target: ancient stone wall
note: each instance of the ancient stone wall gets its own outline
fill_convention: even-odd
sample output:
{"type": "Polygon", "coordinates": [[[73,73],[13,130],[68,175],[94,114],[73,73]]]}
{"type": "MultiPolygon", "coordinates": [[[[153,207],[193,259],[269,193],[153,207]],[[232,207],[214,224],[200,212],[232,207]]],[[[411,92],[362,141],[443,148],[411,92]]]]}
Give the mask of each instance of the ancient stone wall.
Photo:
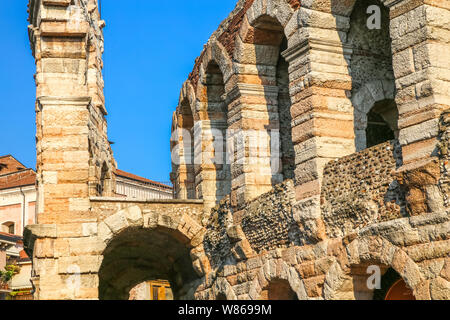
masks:
{"type": "Polygon", "coordinates": [[[401,163],[401,150],[397,141],[385,143],[349,156],[328,163],[324,170],[324,178],[322,190],[321,207],[328,235],[332,237],[345,236],[369,225],[375,223],[397,219],[408,215],[406,205],[404,191],[395,176],[395,172],[401,163]]]}
{"type": "Polygon", "coordinates": [[[382,0],[374,3],[384,7],[383,20],[389,18],[389,39],[387,27],[364,38],[363,21],[353,10],[365,11],[361,0],[337,1],[240,0],[235,9],[208,41],[180,93],[180,102],[174,115],[172,149],[182,161],[173,165],[172,179],[179,200],[168,202],[133,202],[109,197],[110,173],[115,166],[107,140],[101,72],[103,40],[100,29],[104,26],[94,0],[31,0],[30,5],[30,37],[37,66],[37,106],[39,209],[38,225],[26,229],[27,250],[33,257],[33,282],[39,299],[128,299],[130,289],[149,278],[170,280],[175,298],[218,299],[261,299],[286,297],[302,299],[369,299],[381,296],[366,285],[369,267],[378,267],[382,275],[396,275],[416,299],[450,299],[450,224],[448,210],[448,153],[449,61],[440,53],[449,51],[449,1],[382,0]],[[386,143],[358,152],[358,130],[364,129],[364,117],[374,104],[386,100],[395,100],[398,143],[386,143]],[[228,159],[217,151],[231,144],[230,162],[208,163],[203,159],[228,159]],[[80,287],[66,286],[76,274],[80,276],[80,287]],[[367,47],[366,39],[373,39],[378,47],[367,47]],[[214,130],[221,133],[218,138],[210,134],[214,130]],[[280,158],[285,167],[274,165],[280,158]],[[272,134],[281,128],[284,135],[272,134]],[[282,145],[280,154],[273,146],[282,145]]]}

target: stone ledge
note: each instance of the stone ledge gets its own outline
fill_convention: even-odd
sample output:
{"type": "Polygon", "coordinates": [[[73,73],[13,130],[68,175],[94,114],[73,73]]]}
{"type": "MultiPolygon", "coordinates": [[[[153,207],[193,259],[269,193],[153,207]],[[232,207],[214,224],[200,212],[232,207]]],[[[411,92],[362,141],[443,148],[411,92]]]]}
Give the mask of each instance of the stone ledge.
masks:
{"type": "Polygon", "coordinates": [[[123,198],[105,197],[90,197],[90,201],[93,202],[99,202],[130,203],[143,203],[143,204],[147,203],[151,204],[153,203],[158,204],[156,203],[171,204],[202,204],[205,202],[202,200],[190,200],[168,199],[151,199],[147,200],[127,199],[123,198]]]}

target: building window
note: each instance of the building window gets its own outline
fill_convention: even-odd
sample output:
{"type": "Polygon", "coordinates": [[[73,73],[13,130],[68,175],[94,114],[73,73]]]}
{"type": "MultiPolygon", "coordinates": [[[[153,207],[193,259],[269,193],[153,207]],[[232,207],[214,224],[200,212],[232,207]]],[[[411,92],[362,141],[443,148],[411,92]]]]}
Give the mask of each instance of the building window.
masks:
{"type": "Polygon", "coordinates": [[[151,295],[150,300],[173,300],[173,293],[169,282],[164,280],[159,280],[157,281],[151,281],[149,282],[151,295]]]}
{"type": "Polygon", "coordinates": [[[1,227],[2,232],[11,234],[15,234],[15,223],[13,222],[7,222],[2,224],[2,229],[1,227]]]}

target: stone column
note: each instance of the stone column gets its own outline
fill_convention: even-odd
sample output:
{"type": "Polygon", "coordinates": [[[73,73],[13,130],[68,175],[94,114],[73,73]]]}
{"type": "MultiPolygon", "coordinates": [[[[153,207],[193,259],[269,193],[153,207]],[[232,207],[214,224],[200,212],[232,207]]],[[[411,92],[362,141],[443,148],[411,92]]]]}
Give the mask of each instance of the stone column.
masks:
{"type": "Polygon", "coordinates": [[[204,200],[205,208],[205,214],[208,215],[208,212],[223,198],[228,195],[229,183],[229,165],[226,161],[226,121],[222,119],[208,120],[204,119],[197,122],[194,127],[194,152],[196,197],[204,200]]]}
{"type": "Polygon", "coordinates": [[[96,1],[30,1],[30,37],[36,68],[37,101],[36,105],[37,143],[37,168],[38,200],[37,225],[29,226],[25,232],[34,241],[28,242],[28,248],[33,254],[33,281],[36,299],[94,299],[98,297],[98,281],[97,272],[102,260],[103,243],[97,240],[97,215],[91,211],[90,196],[109,196],[113,194],[115,164],[107,137],[103,91],[103,80],[101,76],[103,43],[101,28],[104,24],[99,18],[96,1]]]}
{"type": "Polygon", "coordinates": [[[450,20],[450,1],[422,1],[402,0],[400,1],[385,1],[390,8],[391,23],[390,30],[392,40],[393,62],[397,91],[396,100],[399,112],[399,140],[402,146],[404,164],[398,171],[403,175],[403,184],[409,191],[407,198],[410,211],[413,215],[444,210],[445,182],[439,182],[440,176],[448,162],[445,155],[440,148],[444,145],[446,139],[440,127],[441,116],[450,108],[450,62],[449,55],[450,49],[448,24],[450,20]]]}
{"type": "Polygon", "coordinates": [[[323,239],[325,235],[320,209],[320,197],[323,169],[327,162],[350,154],[355,152],[353,114],[353,109],[349,96],[352,86],[349,70],[349,63],[352,51],[349,47],[345,45],[349,22],[347,18],[304,8],[299,8],[298,19],[304,25],[294,35],[289,38],[289,47],[282,54],[289,63],[292,125],[292,136],[295,152],[295,188],[298,204],[296,208],[296,218],[304,232],[304,241],[308,242],[323,239]]]}
{"type": "MultiPolygon", "coordinates": [[[[273,173],[271,159],[272,151],[278,154],[280,146],[279,139],[279,119],[277,106],[278,102],[278,87],[271,85],[263,85],[251,82],[252,77],[248,77],[246,83],[238,83],[228,95],[227,100],[229,107],[229,114],[228,123],[229,127],[228,142],[232,167],[232,205],[240,207],[262,194],[271,190],[273,184],[281,183],[281,175],[273,173]]],[[[257,76],[252,78],[258,82],[257,76]]]]}
{"type": "Polygon", "coordinates": [[[194,138],[192,133],[193,119],[186,119],[186,115],[175,113],[173,122],[176,127],[172,133],[171,150],[173,172],[171,174],[171,179],[174,189],[174,195],[176,199],[195,199],[195,187],[193,143],[194,138]],[[189,124],[185,124],[188,120],[189,124]]]}

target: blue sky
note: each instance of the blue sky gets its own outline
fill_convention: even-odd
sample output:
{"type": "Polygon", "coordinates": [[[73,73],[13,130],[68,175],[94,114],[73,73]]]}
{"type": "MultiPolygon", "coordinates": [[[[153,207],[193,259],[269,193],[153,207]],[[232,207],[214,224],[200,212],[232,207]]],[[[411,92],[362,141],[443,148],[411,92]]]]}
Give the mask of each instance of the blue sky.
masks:
{"type": "MultiPolygon", "coordinates": [[[[171,170],[170,149],[170,140],[171,118],[177,104],[181,86],[192,69],[195,59],[200,53],[209,37],[234,7],[238,0],[184,0],[166,1],[144,0],[128,0],[124,2],[116,0],[102,0],[102,18],[106,20],[104,66],[106,106],[108,111],[109,139],[115,142],[113,150],[120,169],[158,181],[169,182],[169,174],[171,170]]],[[[29,167],[35,167],[35,87],[33,78],[35,67],[29,44],[27,32],[27,0],[8,0],[3,3],[0,12],[0,36],[2,40],[0,66],[0,155],[12,154],[29,167]]]]}

